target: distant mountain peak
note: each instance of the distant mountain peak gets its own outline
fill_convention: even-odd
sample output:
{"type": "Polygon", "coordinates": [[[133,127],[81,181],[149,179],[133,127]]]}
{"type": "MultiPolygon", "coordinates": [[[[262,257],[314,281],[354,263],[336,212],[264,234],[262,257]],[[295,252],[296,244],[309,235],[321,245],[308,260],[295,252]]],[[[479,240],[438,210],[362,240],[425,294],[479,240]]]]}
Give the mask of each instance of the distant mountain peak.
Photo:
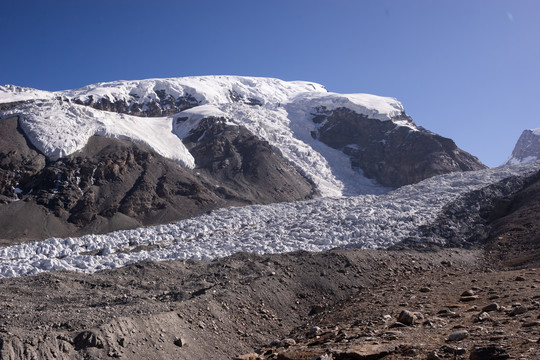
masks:
{"type": "Polygon", "coordinates": [[[512,153],[511,157],[502,165],[512,165],[522,163],[532,162],[540,159],[540,128],[524,130],[517,142],[512,153]]]}

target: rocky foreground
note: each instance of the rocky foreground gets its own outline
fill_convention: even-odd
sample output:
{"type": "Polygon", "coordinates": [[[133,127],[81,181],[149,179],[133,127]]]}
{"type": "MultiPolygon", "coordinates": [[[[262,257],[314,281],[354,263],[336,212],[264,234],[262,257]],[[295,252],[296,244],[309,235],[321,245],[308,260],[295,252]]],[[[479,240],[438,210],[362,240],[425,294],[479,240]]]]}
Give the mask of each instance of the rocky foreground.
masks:
{"type": "Polygon", "coordinates": [[[212,262],[186,261],[135,264],[124,268],[89,275],[66,272],[0,280],[0,359],[99,359],[114,358],[137,359],[416,359],[538,359],[540,346],[540,270],[532,268],[513,270],[496,269],[483,261],[484,251],[446,249],[435,252],[338,250],[321,253],[300,252],[276,255],[239,254],[212,262]]]}
{"type": "Polygon", "coordinates": [[[366,292],[337,303],[328,308],[316,306],[312,308],[312,317],[309,322],[291,332],[287,338],[276,340],[258,350],[258,354],[239,356],[239,359],[259,358],[270,359],[426,359],[538,359],[540,355],[540,298],[539,285],[540,273],[537,269],[501,272],[453,268],[449,263],[445,263],[448,268],[437,268],[426,271],[421,264],[411,278],[385,281],[366,292]]]}
{"type": "MultiPolygon", "coordinates": [[[[0,280],[0,359],[285,359],[467,359],[471,360],[540,359],[540,192],[540,178],[534,175],[524,183],[521,190],[494,200],[492,206],[477,205],[479,220],[465,210],[473,197],[463,197],[462,206],[452,205],[440,217],[440,234],[448,237],[444,248],[405,243],[390,250],[352,250],[336,249],[321,253],[299,252],[274,255],[237,254],[210,262],[192,260],[133,264],[119,269],[87,274],[68,272],[56,272],[0,280]],[[451,237],[464,223],[475,224],[471,242],[456,243],[451,237]]],[[[478,191],[474,198],[483,199],[487,190],[478,191]]]]}

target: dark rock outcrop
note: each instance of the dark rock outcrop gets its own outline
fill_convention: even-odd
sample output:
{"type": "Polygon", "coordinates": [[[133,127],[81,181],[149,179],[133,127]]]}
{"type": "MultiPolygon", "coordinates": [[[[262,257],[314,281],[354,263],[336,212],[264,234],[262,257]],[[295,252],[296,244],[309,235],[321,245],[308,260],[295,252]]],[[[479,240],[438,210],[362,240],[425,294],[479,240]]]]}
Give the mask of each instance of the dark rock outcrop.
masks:
{"type": "Polygon", "coordinates": [[[141,104],[136,96],[132,94],[130,100],[116,99],[110,99],[106,96],[95,99],[92,94],[83,99],[74,97],[73,102],[80,105],[84,105],[92,107],[96,109],[145,117],[153,117],[168,116],[199,105],[199,102],[190,94],[176,98],[162,90],[154,90],[158,98],[152,102],[141,104]]]}
{"type": "MultiPolygon", "coordinates": [[[[468,171],[482,169],[486,167],[475,157],[458,148],[451,139],[445,138],[419,127],[417,131],[407,126],[401,126],[391,121],[381,121],[358,114],[346,108],[341,108],[331,111],[320,108],[313,118],[314,122],[320,124],[318,130],[311,135],[332,148],[339,149],[350,156],[353,167],[362,170],[367,177],[376,179],[382,185],[394,187],[415,183],[433,176],[456,171],[468,171]]],[[[404,113],[394,120],[414,124],[411,118],[404,113]]]]}
{"type": "Polygon", "coordinates": [[[189,137],[185,138],[184,142],[194,157],[197,166],[197,170],[207,178],[212,179],[217,187],[217,191],[228,199],[256,198],[265,203],[280,201],[291,201],[308,198],[314,195],[314,186],[299,174],[293,167],[274,151],[268,142],[261,140],[243,127],[226,124],[226,119],[211,117],[200,121],[198,127],[192,131],[189,137]]]}
{"type": "Polygon", "coordinates": [[[540,172],[533,176],[529,180],[521,190],[514,194],[498,199],[489,215],[490,225],[490,231],[486,241],[486,246],[493,263],[508,267],[540,267],[540,172]]]}
{"type": "MultiPolygon", "coordinates": [[[[112,98],[107,95],[98,97],[91,94],[86,96],[76,96],[70,100],[77,104],[89,106],[96,109],[144,117],[157,117],[173,115],[187,109],[195,107],[201,104],[192,94],[187,93],[182,96],[176,97],[166,92],[168,91],[161,89],[154,89],[155,97],[152,101],[143,101],[136,95],[131,93],[128,99],[122,99],[112,98]]],[[[242,103],[254,106],[259,106],[263,103],[260,99],[242,96],[233,90],[229,90],[228,96],[231,102],[242,103]]],[[[0,106],[0,110],[4,110],[0,106]]]]}
{"type": "Polygon", "coordinates": [[[0,120],[0,148],[0,204],[10,202],[17,199],[16,189],[30,181],[30,179],[45,167],[46,161],[45,157],[35,150],[32,146],[26,139],[18,127],[18,122],[16,117],[12,117],[4,120],[0,120]]]}
{"type": "MultiPolygon", "coordinates": [[[[96,97],[92,95],[75,97],[70,100],[77,104],[82,105],[89,106],[96,109],[144,117],[154,117],[169,116],[200,105],[200,102],[192,95],[188,93],[182,96],[175,97],[161,89],[153,89],[157,98],[152,101],[148,101],[142,102],[137,95],[131,94],[127,100],[123,99],[111,98],[107,95],[100,97],[96,97]]],[[[236,102],[254,106],[258,106],[262,105],[262,100],[249,97],[244,97],[230,89],[229,97],[232,102],[236,102]]],[[[4,110],[0,106],[0,110],[4,110]]]]}

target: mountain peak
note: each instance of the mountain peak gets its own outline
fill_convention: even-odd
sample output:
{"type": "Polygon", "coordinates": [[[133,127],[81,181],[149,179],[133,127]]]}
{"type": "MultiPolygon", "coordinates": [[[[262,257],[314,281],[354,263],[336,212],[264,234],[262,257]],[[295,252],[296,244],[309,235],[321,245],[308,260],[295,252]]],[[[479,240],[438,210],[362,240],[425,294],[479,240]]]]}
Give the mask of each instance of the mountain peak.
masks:
{"type": "Polygon", "coordinates": [[[540,159],[540,127],[535,129],[524,130],[517,142],[511,156],[503,165],[510,165],[522,163],[532,162],[540,159]]]}

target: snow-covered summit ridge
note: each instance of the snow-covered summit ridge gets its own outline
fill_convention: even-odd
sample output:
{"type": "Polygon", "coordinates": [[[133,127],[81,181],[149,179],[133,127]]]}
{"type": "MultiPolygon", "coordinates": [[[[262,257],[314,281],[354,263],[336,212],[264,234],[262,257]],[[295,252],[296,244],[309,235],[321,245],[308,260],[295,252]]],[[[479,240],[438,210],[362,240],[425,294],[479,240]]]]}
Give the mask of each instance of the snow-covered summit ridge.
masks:
{"type": "Polygon", "coordinates": [[[167,96],[177,99],[188,95],[196,99],[200,105],[209,104],[215,105],[226,104],[236,101],[240,98],[253,100],[257,105],[279,105],[291,102],[301,102],[311,106],[326,106],[331,108],[352,106],[354,110],[371,117],[383,120],[389,120],[403,112],[403,108],[397,99],[367,94],[341,94],[328,92],[324,86],[313,82],[299,81],[287,81],[271,78],[231,76],[195,76],[189,77],[106,82],[89,85],[78,89],[50,92],[10,85],[0,86],[0,103],[40,99],[48,99],[64,97],[74,101],[79,100],[84,103],[91,97],[94,102],[99,102],[102,98],[112,102],[117,101],[135,101],[140,104],[145,104],[157,101],[167,96]]]}
{"type": "Polygon", "coordinates": [[[33,145],[53,161],[83,148],[91,136],[98,135],[131,140],[148,145],[162,155],[175,160],[187,167],[194,167],[193,158],[183,145],[181,139],[187,136],[197,125],[200,119],[210,116],[225,118],[233,124],[243,126],[260,138],[267,141],[304,175],[312,181],[324,196],[336,196],[366,193],[380,193],[388,190],[365,178],[361,172],[351,168],[349,157],[342,152],[327,146],[311,136],[317,125],[311,121],[314,114],[323,109],[327,111],[345,107],[366,117],[383,121],[393,121],[400,125],[416,129],[415,123],[399,120],[404,108],[396,99],[366,94],[351,94],[345,95],[329,92],[320,84],[301,81],[284,81],[279,79],[235,76],[202,76],[196,77],[119,81],[89,85],[79,89],[51,92],[11,86],[0,87],[0,102],[26,101],[21,105],[0,113],[0,117],[18,115],[23,129],[33,145]],[[159,105],[160,114],[166,113],[170,116],[148,117],[121,115],[116,112],[99,110],[94,107],[101,102],[108,104],[121,104],[122,111],[142,113],[159,105]],[[182,124],[178,123],[180,118],[189,119],[182,124]]]}
{"type": "Polygon", "coordinates": [[[393,98],[384,97],[368,94],[341,94],[328,92],[323,85],[311,82],[299,81],[286,81],[270,78],[243,77],[237,76],[203,76],[192,77],[161,79],[152,79],[136,81],[121,81],[91,85],[75,90],[65,91],[61,93],[70,98],[85,101],[92,95],[95,100],[105,98],[111,101],[118,100],[129,101],[136,98],[140,104],[150,103],[159,99],[159,91],[176,98],[188,95],[193,96],[201,105],[208,104],[216,105],[230,103],[238,99],[250,99],[260,105],[277,105],[292,102],[300,102],[313,108],[323,106],[331,110],[340,107],[347,107],[361,114],[380,120],[390,120],[404,111],[400,102],[393,98]]]}
{"type": "Polygon", "coordinates": [[[8,85],[0,85],[0,103],[7,103],[39,99],[51,99],[55,97],[55,93],[26,87],[22,87],[14,85],[6,84],[8,85]]]}
{"type": "Polygon", "coordinates": [[[503,165],[514,165],[516,164],[532,162],[540,159],[540,128],[524,130],[517,142],[511,156],[509,158],[503,165]]]}
{"type": "Polygon", "coordinates": [[[263,105],[265,104],[285,102],[295,95],[305,92],[326,92],[324,86],[312,82],[296,81],[286,81],[270,78],[231,76],[195,76],[191,77],[140,80],[134,81],[119,81],[89,85],[79,89],[63,91],[62,94],[70,98],[85,101],[90,95],[97,101],[102,98],[106,98],[110,101],[118,100],[131,101],[135,98],[140,105],[156,101],[164,96],[169,95],[176,99],[188,95],[192,96],[201,104],[219,104],[230,103],[235,98],[252,99],[263,105]]]}

